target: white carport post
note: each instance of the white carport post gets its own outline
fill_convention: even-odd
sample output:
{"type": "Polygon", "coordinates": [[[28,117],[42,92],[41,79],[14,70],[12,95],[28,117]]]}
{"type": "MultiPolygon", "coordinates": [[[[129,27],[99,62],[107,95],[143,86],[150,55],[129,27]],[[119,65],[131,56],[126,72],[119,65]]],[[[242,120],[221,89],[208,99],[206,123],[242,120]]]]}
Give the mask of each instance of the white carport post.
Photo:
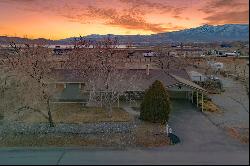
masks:
{"type": "Polygon", "coordinates": [[[199,97],[197,96],[199,95],[198,91],[196,91],[196,95],[197,103],[196,101],[197,109],[199,105],[198,100],[199,97]]]}
{"type": "Polygon", "coordinates": [[[191,95],[192,99],[191,97],[192,104],[194,102],[193,99],[193,90],[192,93],[192,97],[191,95]]]}
{"type": "Polygon", "coordinates": [[[204,108],[203,107],[203,91],[202,94],[202,113],[204,108]]]}

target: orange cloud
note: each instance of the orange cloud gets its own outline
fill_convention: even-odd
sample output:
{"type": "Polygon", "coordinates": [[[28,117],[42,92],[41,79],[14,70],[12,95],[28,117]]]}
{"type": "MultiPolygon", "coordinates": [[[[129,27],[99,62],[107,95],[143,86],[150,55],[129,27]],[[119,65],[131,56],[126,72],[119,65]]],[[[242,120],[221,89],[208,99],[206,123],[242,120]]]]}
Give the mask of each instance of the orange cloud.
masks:
{"type": "Polygon", "coordinates": [[[203,19],[205,20],[207,24],[211,24],[215,25],[220,24],[244,24],[249,23],[249,1],[247,0],[208,0],[203,7],[199,9],[201,11],[207,14],[207,16],[203,19]]]}
{"type": "Polygon", "coordinates": [[[156,32],[156,33],[165,31],[168,29],[163,27],[159,24],[150,23],[146,21],[143,14],[139,12],[136,12],[132,10],[132,12],[122,11],[124,12],[118,12],[117,10],[113,9],[104,9],[92,7],[89,7],[88,11],[89,17],[103,19],[105,24],[108,25],[116,26],[127,29],[134,29],[147,31],[156,32]]]}
{"type": "Polygon", "coordinates": [[[227,13],[223,12],[216,13],[212,15],[205,18],[203,19],[207,20],[207,23],[210,24],[216,25],[221,24],[249,24],[249,12],[247,9],[246,11],[242,11],[236,12],[238,11],[226,12],[227,13]]]}
{"type": "Polygon", "coordinates": [[[121,0],[119,1],[130,5],[131,5],[133,9],[142,10],[146,13],[154,12],[158,12],[162,14],[170,13],[174,16],[178,16],[176,17],[181,18],[181,16],[182,12],[188,7],[180,6],[177,7],[168,2],[163,3],[156,1],[157,2],[145,0],[121,0]]]}

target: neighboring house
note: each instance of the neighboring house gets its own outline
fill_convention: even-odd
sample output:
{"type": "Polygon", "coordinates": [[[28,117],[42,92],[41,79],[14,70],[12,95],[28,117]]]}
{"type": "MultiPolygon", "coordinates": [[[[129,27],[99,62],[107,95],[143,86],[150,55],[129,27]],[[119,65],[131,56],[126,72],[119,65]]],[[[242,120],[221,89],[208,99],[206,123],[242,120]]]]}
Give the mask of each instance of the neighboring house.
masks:
{"type": "Polygon", "coordinates": [[[236,57],[234,56],[239,56],[239,52],[238,54],[236,51],[232,52],[228,52],[224,50],[217,50],[219,51],[215,50],[214,53],[215,51],[216,56],[221,57],[226,57],[231,56],[236,57]]]}
{"type": "Polygon", "coordinates": [[[207,79],[207,77],[200,73],[196,71],[189,71],[188,73],[190,77],[191,81],[196,82],[205,82],[207,79]]]}
{"type": "MultiPolygon", "coordinates": [[[[125,73],[127,78],[135,77],[139,79],[134,79],[132,83],[127,81],[130,79],[126,79],[120,82],[118,85],[119,86],[129,85],[126,92],[144,92],[156,80],[161,81],[165,86],[169,92],[171,98],[178,99],[184,99],[189,100],[193,102],[193,97],[194,93],[198,93],[202,94],[202,100],[203,98],[203,94],[207,92],[197,84],[193,83],[186,71],[187,70],[171,70],[167,72],[159,69],[152,69],[146,68],[148,69],[118,69],[117,72],[120,73],[125,73]]],[[[58,90],[58,92],[55,96],[54,102],[71,103],[83,103],[87,102],[90,93],[88,93],[91,89],[86,85],[83,80],[76,75],[74,70],[56,69],[53,71],[53,75],[58,77],[57,81],[53,83],[58,90]],[[81,91],[85,92],[84,96],[81,91]]],[[[105,86],[102,81],[97,88],[100,92],[104,90],[105,86]]],[[[197,99],[198,102],[198,96],[197,99]]]]}

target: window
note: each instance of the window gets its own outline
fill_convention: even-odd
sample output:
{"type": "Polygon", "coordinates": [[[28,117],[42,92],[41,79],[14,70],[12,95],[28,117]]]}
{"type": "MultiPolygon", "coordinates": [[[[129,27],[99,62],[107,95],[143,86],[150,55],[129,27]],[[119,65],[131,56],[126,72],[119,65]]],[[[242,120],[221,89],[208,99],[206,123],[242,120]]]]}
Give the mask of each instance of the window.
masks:
{"type": "Polygon", "coordinates": [[[60,83],[56,83],[56,90],[58,91],[62,91],[66,88],[65,85],[67,84],[60,83]]]}

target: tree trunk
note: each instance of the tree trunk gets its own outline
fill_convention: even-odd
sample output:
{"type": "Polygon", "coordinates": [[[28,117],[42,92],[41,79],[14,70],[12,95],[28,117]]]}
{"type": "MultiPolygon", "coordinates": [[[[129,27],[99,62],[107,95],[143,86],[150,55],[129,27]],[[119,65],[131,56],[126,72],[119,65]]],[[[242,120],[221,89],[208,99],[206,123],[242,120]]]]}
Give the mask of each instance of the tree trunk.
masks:
{"type": "Polygon", "coordinates": [[[113,117],[112,116],[112,105],[113,104],[109,103],[109,118],[113,117]]]}
{"type": "Polygon", "coordinates": [[[55,127],[52,116],[50,108],[50,103],[48,98],[47,103],[48,117],[50,127],[55,127]]]}

